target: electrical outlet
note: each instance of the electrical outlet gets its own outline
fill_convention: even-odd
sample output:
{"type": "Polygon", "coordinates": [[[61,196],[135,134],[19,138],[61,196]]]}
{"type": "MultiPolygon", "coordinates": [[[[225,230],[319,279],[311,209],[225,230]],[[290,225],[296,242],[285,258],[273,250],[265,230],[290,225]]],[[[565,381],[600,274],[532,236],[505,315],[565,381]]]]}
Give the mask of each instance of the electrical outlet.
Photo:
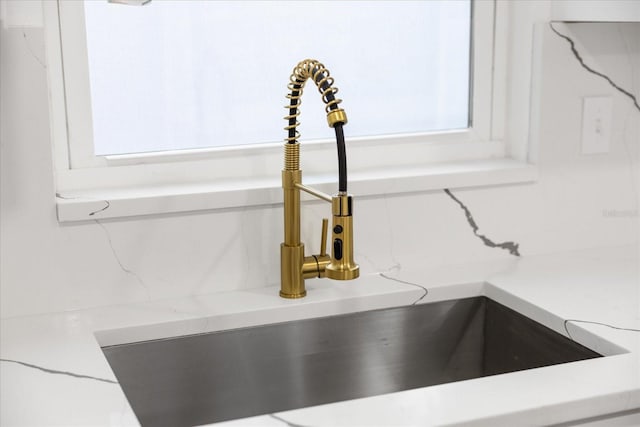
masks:
{"type": "Polygon", "coordinates": [[[612,98],[609,96],[601,97],[587,97],[583,98],[582,135],[581,150],[583,154],[587,154],[608,153],[610,149],[611,131],[612,125],[612,98]]]}

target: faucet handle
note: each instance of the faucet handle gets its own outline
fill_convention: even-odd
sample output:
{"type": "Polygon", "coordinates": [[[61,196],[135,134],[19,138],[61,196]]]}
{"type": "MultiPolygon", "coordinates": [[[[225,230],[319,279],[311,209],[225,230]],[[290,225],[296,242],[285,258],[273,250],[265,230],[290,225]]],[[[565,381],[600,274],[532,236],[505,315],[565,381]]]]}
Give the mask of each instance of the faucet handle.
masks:
{"type": "Polygon", "coordinates": [[[320,256],[326,256],[327,254],[326,249],[326,245],[328,233],[328,218],[323,218],[322,221],[321,241],[320,246],[320,256]]]}

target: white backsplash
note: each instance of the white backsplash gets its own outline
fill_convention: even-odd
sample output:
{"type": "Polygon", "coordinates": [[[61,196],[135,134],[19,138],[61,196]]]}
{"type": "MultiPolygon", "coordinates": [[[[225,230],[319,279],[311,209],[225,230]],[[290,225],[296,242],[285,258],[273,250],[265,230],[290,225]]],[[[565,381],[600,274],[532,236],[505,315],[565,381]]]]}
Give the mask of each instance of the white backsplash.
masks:
{"type": "MultiPolygon", "coordinates": [[[[282,207],[262,207],[61,225],[56,221],[54,179],[50,144],[43,29],[2,29],[1,42],[1,216],[0,279],[2,317],[7,317],[275,285],[279,279],[279,245],[282,239],[282,207]]],[[[639,194],[640,113],[629,99],[603,79],[582,68],[567,42],[546,28],[544,42],[540,124],[537,159],[541,174],[538,183],[451,191],[467,209],[480,234],[495,243],[514,242],[522,256],[595,247],[638,244],[640,237],[638,206],[639,194]],[[613,98],[613,135],[610,154],[580,155],[582,96],[609,95],[613,98]]],[[[514,256],[505,249],[489,247],[474,232],[463,208],[443,191],[358,198],[355,207],[355,251],[363,275],[416,264],[439,267],[514,256]]],[[[585,61],[612,78],[619,85],[640,97],[640,24],[591,24],[570,27],[585,61]]],[[[302,232],[308,248],[318,248],[320,219],[328,213],[326,204],[313,202],[304,205],[302,232]]]]}

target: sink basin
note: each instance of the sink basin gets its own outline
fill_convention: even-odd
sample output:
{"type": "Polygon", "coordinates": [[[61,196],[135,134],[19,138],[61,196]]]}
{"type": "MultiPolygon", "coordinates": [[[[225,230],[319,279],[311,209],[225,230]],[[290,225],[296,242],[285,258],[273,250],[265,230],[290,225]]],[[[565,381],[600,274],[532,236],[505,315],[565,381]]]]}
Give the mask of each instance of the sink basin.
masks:
{"type": "Polygon", "coordinates": [[[152,426],[198,425],[410,389],[598,357],[601,355],[490,299],[477,297],[419,305],[379,310],[129,344],[104,347],[104,352],[141,424],[152,426]]]}

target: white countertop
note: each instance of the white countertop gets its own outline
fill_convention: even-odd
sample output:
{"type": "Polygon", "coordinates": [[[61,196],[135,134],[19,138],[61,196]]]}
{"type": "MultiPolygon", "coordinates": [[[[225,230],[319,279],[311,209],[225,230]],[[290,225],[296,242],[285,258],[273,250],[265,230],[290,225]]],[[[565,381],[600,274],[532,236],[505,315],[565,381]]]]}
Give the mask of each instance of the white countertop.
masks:
{"type": "Polygon", "coordinates": [[[610,326],[572,321],[566,324],[572,338],[607,357],[434,386],[228,422],[218,425],[296,425],[313,426],[362,425],[538,425],[557,423],[640,408],[640,333],[611,327],[640,329],[640,284],[638,247],[619,247],[497,261],[475,265],[449,266],[438,271],[407,267],[386,273],[364,276],[354,282],[308,281],[308,296],[301,300],[284,300],[278,297],[276,288],[266,288],[144,303],[104,307],[78,311],[2,319],[0,332],[0,423],[4,426],[33,425],[137,425],[136,419],[100,349],[103,345],[174,336],[357,311],[481,295],[487,296],[565,335],[565,319],[599,322],[610,326]]]}

